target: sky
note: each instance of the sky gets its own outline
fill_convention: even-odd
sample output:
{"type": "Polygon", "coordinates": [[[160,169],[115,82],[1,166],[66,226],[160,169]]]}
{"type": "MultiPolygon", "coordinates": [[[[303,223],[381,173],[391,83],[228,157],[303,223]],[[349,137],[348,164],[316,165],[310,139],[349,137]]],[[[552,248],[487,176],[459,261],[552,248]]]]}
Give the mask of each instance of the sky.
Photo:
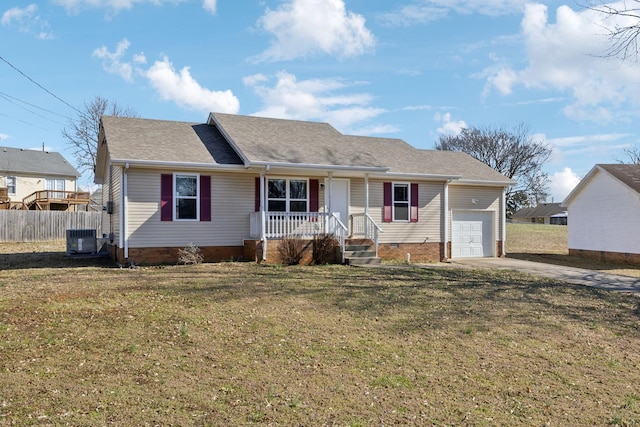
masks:
{"type": "MultiPolygon", "coordinates": [[[[583,7],[577,0],[532,2],[521,0],[56,0],[31,1],[5,0],[0,7],[0,146],[58,151],[74,164],[72,150],[61,133],[86,105],[100,96],[145,118],[205,123],[210,111],[327,122],[345,134],[399,138],[418,148],[432,149],[441,135],[456,135],[464,127],[505,128],[527,125],[531,137],[550,146],[553,154],[544,168],[551,180],[549,201],[560,202],[596,163],[614,163],[624,159],[624,150],[640,144],[640,62],[607,57],[607,29],[621,23],[583,7]]],[[[85,173],[78,184],[87,188],[93,183],[85,173]]]]}

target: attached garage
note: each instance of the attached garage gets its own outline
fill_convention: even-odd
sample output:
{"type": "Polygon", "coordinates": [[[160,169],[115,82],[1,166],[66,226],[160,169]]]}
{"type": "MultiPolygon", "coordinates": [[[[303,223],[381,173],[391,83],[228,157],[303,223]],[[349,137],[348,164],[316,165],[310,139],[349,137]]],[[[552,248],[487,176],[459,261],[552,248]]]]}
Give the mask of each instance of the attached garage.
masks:
{"type": "Polygon", "coordinates": [[[495,249],[493,219],[496,213],[485,211],[453,211],[451,223],[451,252],[452,258],[460,258],[491,257],[495,256],[494,249],[495,249]]]}

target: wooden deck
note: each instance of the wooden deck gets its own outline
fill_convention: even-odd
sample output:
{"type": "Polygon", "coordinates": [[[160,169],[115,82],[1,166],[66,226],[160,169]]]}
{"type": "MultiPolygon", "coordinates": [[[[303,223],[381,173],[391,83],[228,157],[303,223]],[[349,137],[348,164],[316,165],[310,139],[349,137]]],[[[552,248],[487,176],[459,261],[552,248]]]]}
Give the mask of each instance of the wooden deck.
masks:
{"type": "Polygon", "coordinates": [[[52,190],[39,190],[27,196],[20,201],[11,201],[8,196],[7,188],[0,188],[0,209],[7,210],[29,210],[52,211],[75,211],[78,205],[88,205],[90,201],[90,196],[89,192],[66,191],[52,190]]]}

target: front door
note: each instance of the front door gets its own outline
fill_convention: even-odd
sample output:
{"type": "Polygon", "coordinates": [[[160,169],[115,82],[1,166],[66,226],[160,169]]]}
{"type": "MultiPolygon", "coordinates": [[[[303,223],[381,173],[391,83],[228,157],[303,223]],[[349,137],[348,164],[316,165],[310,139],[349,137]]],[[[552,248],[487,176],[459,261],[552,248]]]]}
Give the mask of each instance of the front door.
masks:
{"type": "MultiPolygon", "coordinates": [[[[345,226],[349,227],[349,179],[332,179],[331,184],[331,213],[336,213],[340,220],[345,226]]],[[[327,179],[326,188],[328,188],[329,184],[327,179]]]]}

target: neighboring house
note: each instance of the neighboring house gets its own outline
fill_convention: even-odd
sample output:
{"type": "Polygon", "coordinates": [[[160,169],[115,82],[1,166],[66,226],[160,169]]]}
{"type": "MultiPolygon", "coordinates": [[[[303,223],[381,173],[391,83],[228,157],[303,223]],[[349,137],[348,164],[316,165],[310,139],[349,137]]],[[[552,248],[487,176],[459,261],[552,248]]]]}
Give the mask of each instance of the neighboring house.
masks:
{"type": "Polygon", "coordinates": [[[568,226],[568,246],[570,254],[615,261],[622,261],[640,264],[640,165],[622,164],[596,164],[562,203],[566,206],[571,220],[568,226]]]}
{"type": "Polygon", "coordinates": [[[192,243],[201,248],[207,261],[243,258],[278,262],[279,240],[285,237],[311,238],[322,233],[334,233],[344,248],[343,240],[355,239],[370,243],[375,255],[385,258],[428,262],[460,257],[504,256],[505,190],[512,181],[464,153],[419,150],[398,139],[345,136],[327,123],[309,122],[212,113],[205,124],[105,116],[101,120],[95,182],[103,185],[104,214],[103,229],[109,233],[112,256],[119,262],[151,263],[176,262],[178,250],[192,243]]]}
{"type": "Polygon", "coordinates": [[[529,207],[521,209],[514,213],[511,218],[512,222],[527,223],[547,224],[558,225],[567,225],[567,210],[559,203],[541,203],[534,207],[529,207]]]}
{"type": "Polygon", "coordinates": [[[58,153],[36,150],[30,150],[7,147],[0,147],[0,209],[72,210],[79,204],[85,204],[83,194],[77,191],[77,180],[79,172],[58,153]]]}

